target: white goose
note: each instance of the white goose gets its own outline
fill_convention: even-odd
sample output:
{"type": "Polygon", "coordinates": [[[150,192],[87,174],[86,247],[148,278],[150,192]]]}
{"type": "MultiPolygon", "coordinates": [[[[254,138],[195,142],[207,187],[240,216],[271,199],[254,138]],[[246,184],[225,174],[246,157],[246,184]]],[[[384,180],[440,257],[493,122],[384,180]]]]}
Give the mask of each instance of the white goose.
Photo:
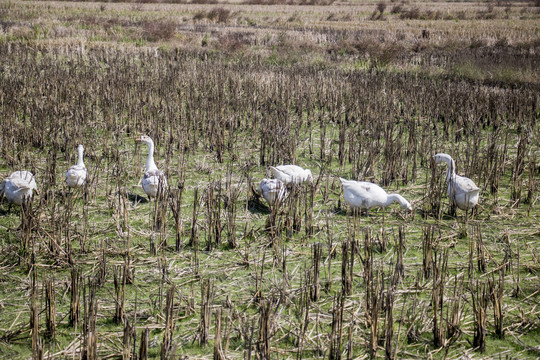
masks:
{"type": "Polygon", "coordinates": [[[387,194],[386,191],[379,186],[373,183],[356,181],[352,180],[347,180],[340,178],[344,191],[344,198],[346,203],[353,208],[364,209],[368,210],[375,207],[385,207],[397,201],[403,209],[412,210],[411,204],[402,196],[398,194],[387,194]]]}
{"type": "Polygon", "coordinates": [[[83,158],[84,149],[83,145],[78,145],[77,149],[78,151],[78,160],[77,165],[71,166],[67,172],[65,177],[67,186],[72,188],[76,188],[81,187],[85,184],[87,176],[87,170],[84,163],[83,158]]]}
{"type": "Polygon", "coordinates": [[[258,187],[257,192],[262,195],[269,205],[271,209],[285,199],[287,192],[285,185],[281,180],[277,179],[268,179],[264,178],[260,183],[258,187]]]}
{"type": "Polygon", "coordinates": [[[142,142],[148,145],[149,151],[146,163],[146,170],[142,180],[142,185],[143,189],[150,199],[154,198],[158,195],[158,191],[161,186],[161,191],[164,191],[167,187],[167,183],[166,178],[162,171],[159,170],[155,164],[153,155],[154,151],[154,142],[149,136],[145,135],[141,135],[140,137],[134,140],[142,142]]]}
{"type": "Polygon", "coordinates": [[[436,164],[446,162],[448,166],[446,181],[448,182],[448,190],[447,190],[450,200],[460,209],[466,211],[473,208],[478,203],[480,190],[471,179],[457,175],[455,172],[455,162],[450,155],[444,153],[440,153],[433,156],[433,158],[436,164]]]}
{"type": "Polygon", "coordinates": [[[23,201],[32,197],[34,189],[38,193],[34,175],[28,171],[24,170],[14,172],[0,183],[0,197],[3,196],[11,203],[22,205],[23,201]]]}
{"type": "Polygon", "coordinates": [[[272,171],[274,177],[282,182],[286,185],[293,184],[300,184],[306,181],[313,182],[313,177],[311,171],[308,169],[303,169],[302,167],[295,165],[281,165],[276,167],[270,166],[270,170],[272,171]]]}

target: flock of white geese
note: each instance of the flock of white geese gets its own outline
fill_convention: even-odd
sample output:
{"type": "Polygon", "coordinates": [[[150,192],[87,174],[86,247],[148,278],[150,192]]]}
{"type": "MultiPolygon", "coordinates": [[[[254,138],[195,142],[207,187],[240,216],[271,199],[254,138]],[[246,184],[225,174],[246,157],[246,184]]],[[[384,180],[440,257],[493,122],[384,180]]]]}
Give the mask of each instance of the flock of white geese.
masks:
{"type": "MultiPolygon", "coordinates": [[[[371,208],[386,207],[396,202],[404,209],[412,211],[412,204],[399,194],[389,194],[378,185],[370,182],[348,180],[340,178],[344,193],[344,201],[353,209],[366,210],[366,214],[371,208]]],[[[292,184],[300,184],[307,181],[314,181],[311,171],[295,165],[282,165],[275,167],[269,166],[275,179],[264,179],[259,183],[258,191],[265,199],[271,208],[275,207],[286,198],[288,186],[292,184]]],[[[455,163],[449,154],[440,153],[433,156],[436,165],[445,161],[448,165],[447,178],[449,198],[452,204],[463,210],[469,210],[475,207],[478,202],[480,190],[470,178],[455,175],[455,163]]]]}
{"type": "MultiPolygon", "coordinates": [[[[340,178],[343,188],[345,202],[353,209],[363,209],[367,211],[372,208],[389,206],[396,201],[402,208],[412,211],[412,206],[404,197],[398,194],[388,194],[379,186],[370,182],[357,181],[340,178]]],[[[283,165],[275,167],[269,166],[274,178],[270,179],[265,178],[260,182],[257,191],[268,203],[271,209],[277,207],[287,196],[288,190],[293,184],[298,185],[308,181],[313,183],[313,176],[310,170],[294,165],[283,165]]],[[[432,156],[436,164],[444,162],[448,165],[446,180],[448,184],[447,193],[452,204],[463,210],[468,210],[474,208],[478,202],[480,190],[471,179],[455,174],[455,161],[448,154],[440,153],[432,156]]],[[[38,192],[34,176],[31,172],[25,170],[14,172],[0,183],[0,199],[5,197],[10,204],[22,205],[27,199],[32,199],[33,191],[38,192]]],[[[148,135],[142,135],[134,140],[148,145],[148,153],[145,172],[142,181],[142,186],[144,191],[150,199],[157,197],[159,192],[165,190],[167,186],[166,176],[157,167],[154,160],[154,142],[148,135]]],[[[65,179],[66,185],[71,188],[80,188],[86,183],[88,172],[83,161],[84,151],[83,145],[78,145],[78,163],[67,170],[65,179]]]]}

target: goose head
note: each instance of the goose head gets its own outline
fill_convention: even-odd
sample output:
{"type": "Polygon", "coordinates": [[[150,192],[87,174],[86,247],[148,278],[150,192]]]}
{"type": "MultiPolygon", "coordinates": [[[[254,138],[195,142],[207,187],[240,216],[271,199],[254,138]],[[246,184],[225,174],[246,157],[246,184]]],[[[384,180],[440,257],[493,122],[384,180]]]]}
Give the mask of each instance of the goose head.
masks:
{"type": "Polygon", "coordinates": [[[405,199],[404,203],[402,203],[400,204],[402,208],[409,210],[407,211],[412,211],[413,209],[412,205],[406,200],[405,199]]]}
{"type": "Polygon", "coordinates": [[[443,162],[447,162],[445,163],[450,164],[452,161],[452,157],[449,155],[445,153],[439,153],[435,155],[434,154],[433,158],[436,164],[442,163],[443,162]]]}
{"type": "Polygon", "coordinates": [[[314,180],[313,177],[312,172],[308,169],[306,169],[307,176],[307,180],[309,180],[312,184],[314,180]]]}
{"type": "Polygon", "coordinates": [[[398,194],[389,194],[388,196],[386,205],[390,205],[391,203],[396,202],[402,207],[400,208],[406,209],[409,211],[413,211],[413,208],[409,201],[407,200],[402,196],[398,194]]]}
{"type": "Polygon", "coordinates": [[[136,138],[135,137],[135,141],[141,142],[147,144],[149,146],[153,145],[154,144],[152,139],[147,135],[142,135],[136,138]]]}

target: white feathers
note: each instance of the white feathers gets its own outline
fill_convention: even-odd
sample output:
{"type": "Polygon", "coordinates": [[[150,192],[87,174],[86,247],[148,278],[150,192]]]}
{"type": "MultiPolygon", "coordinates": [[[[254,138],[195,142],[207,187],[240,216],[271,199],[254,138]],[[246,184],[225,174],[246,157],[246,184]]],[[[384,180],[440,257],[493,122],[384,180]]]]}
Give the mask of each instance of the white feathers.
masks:
{"type": "Polygon", "coordinates": [[[261,194],[267,202],[271,208],[279,205],[279,203],[285,199],[287,192],[285,184],[281,180],[275,179],[266,179],[266,178],[261,181],[257,190],[259,194],[261,194]]]}
{"type": "Polygon", "coordinates": [[[281,165],[276,167],[270,166],[270,170],[272,171],[274,177],[282,182],[286,185],[293,184],[300,184],[306,181],[313,181],[313,177],[311,171],[308,169],[303,169],[302,167],[295,165],[281,165]]]}
{"type": "Polygon", "coordinates": [[[0,196],[3,195],[9,202],[14,204],[21,205],[25,199],[31,198],[34,190],[37,191],[37,187],[34,176],[31,172],[25,170],[23,171],[18,171],[14,172],[0,183],[0,196]]]}
{"type": "Polygon", "coordinates": [[[433,156],[433,158],[436,164],[444,162],[448,165],[447,175],[446,179],[448,183],[448,187],[447,191],[450,199],[460,210],[468,210],[473,208],[478,204],[480,190],[471,179],[457,175],[455,172],[455,163],[450,155],[444,153],[440,153],[433,156]]]}
{"type": "Polygon", "coordinates": [[[281,165],[276,167],[270,166],[270,169],[275,179],[263,179],[260,183],[257,191],[265,198],[271,208],[275,207],[287,197],[287,186],[291,184],[296,184],[298,185],[306,181],[309,181],[313,182],[313,177],[311,171],[296,165],[281,165]]]}
{"type": "Polygon", "coordinates": [[[143,189],[149,198],[153,198],[157,197],[160,187],[164,191],[167,187],[167,183],[165,175],[157,169],[146,171],[143,177],[142,184],[143,189]]]}
{"type": "Polygon", "coordinates": [[[385,207],[397,201],[404,209],[412,210],[411,204],[402,196],[398,194],[388,194],[378,185],[368,182],[362,182],[350,180],[346,180],[340,177],[344,192],[344,198],[346,203],[353,208],[364,209],[368,210],[375,207],[385,207]]]}
{"type": "Polygon", "coordinates": [[[154,154],[154,142],[148,135],[143,135],[134,140],[142,142],[148,145],[149,151],[146,163],[146,170],[142,180],[142,185],[143,189],[149,198],[155,198],[158,194],[160,188],[162,192],[167,188],[167,182],[166,177],[157,167],[154,161],[153,152],[154,154]]]}
{"type": "Polygon", "coordinates": [[[77,165],[71,166],[67,172],[65,179],[67,186],[74,188],[81,187],[85,184],[87,176],[87,170],[84,163],[83,158],[84,149],[83,145],[78,145],[78,160],[77,165]]]}

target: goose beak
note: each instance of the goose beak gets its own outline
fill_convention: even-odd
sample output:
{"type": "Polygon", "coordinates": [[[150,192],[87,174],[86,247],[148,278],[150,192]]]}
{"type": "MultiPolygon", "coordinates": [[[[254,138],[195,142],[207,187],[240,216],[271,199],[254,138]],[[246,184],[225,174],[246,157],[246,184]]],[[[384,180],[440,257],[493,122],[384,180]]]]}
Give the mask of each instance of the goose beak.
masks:
{"type": "Polygon", "coordinates": [[[136,137],[134,140],[138,142],[142,141],[142,137],[136,137]]]}

